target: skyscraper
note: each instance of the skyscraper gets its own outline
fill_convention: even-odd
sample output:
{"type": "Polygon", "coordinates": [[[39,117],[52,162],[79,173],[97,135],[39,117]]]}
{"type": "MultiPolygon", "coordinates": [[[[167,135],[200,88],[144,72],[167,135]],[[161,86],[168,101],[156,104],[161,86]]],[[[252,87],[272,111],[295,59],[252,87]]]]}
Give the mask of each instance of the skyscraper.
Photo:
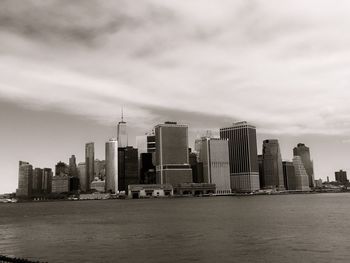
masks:
{"type": "Polygon", "coordinates": [[[78,171],[79,177],[80,189],[82,192],[86,192],[87,190],[87,183],[86,168],[86,164],[83,162],[82,162],[78,164],[78,171]]]}
{"type": "Polygon", "coordinates": [[[294,156],[293,160],[294,170],[295,168],[296,186],[296,190],[307,191],[311,190],[310,189],[309,184],[309,178],[300,156],[294,156]]]}
{"type": "Polygon", "coordinates": [[[122,121],[118,122],[117,129],[117,135],[118,147],[123,148],[128,146],[127,128],[126,123],[124,120],[123,115],[123,110],[122,112],[121,120],[122,121]]]}
{"type": "Polygon", "coordinates": [[[18,188],[16,192],[16,196],[24,198],[29,198],[32,196],[32,192],[33,168],[28,162],[19,161],[19,165],[18,184],[18,188]]]}
{"type": "Polygon", "coordinates": [[[129,147],[122,148],[118,148],[118,190],[121,191],[127,191],[128,189],[128,185],[135,184],[139,184],[140,180],[139,178],[138,161],[138,150],[132,147],[133,146],[127,146],[129,147]]]}
{"type": "Polygon", "coordinates": [[[216,184],[216,193],[221,194],[227,194],[231,192],[230,177],[229,155],[228,150],[228,140],[224,139],[212,138],[204,137],[196,141],[196,145],[200,150],[198,156],[199,162],[203,162],[203,175],[204,183],[216,184]]]}
{"type": "Polygon", "coordinates": [[[259,172],[257,156],[256,127],[245,122],[238,122],[229,127],[220,129],[220,139],[228,139],[229,149],[230,174],[231,184],[231,188],[233,191],[244,192],[252,192],[260,189],[259,182],[259,172]]]}
{"type": "Polygon", "coordinates": [[[263,140],[263,164],[264,176],[263,174],[264,181],[263,188],[270,189],[276,189],[283,190],[284,188],[283,170],[282,163],[282,159],[279,145],[278,140],[268,140],[263,140]]]}
{"type": "Polygon", "coordinates": [[[110,139],[105,145],[105,151],[106,167],[106,171],[105,188],[106,192],[110,192],[117,193],[118,191],[118,143],[116,139],[110,139]]]}
{"type": "Polygon", "coordinates": [[[43,169],[42,184],[42,190],[44,194],[50,194],[52,191],[52,183],[53,173],[51,168],[45,168],[43,169]]]}
{"type": "Polygon", "coordinates": [[[94,179],[94,170],[95,172],[94,166],[95,162],[94,151],[94,143],[92,142],[88,143],[87,143],[85,147],[85,162],[86,168],[85,166],[86,178],[86,190],[89,191],[90,189],[90,184],[94,179]]]}
{"type": "Polygon", "coordinates": [[[69,159],[69,175],[73,177],[78,177],[78,172],[77,168],[76,159],[75,155],[72,155],[69,159]]]}
{"type": "Polygon", "coordinates": [[[160,124],[155,127],[156,162],[156,175],[158,184],[170,184],[174,186],[179,184],[192,182],[192,170],[189,164],[188,139],[188,126],[178,124],[175,122],[165,122],[164,124],[160,124]]]}
{"type": "Polygon", "coordinates": [[[296,179],[295,170],[293,162],[285,161],[283,162],[282,163],[283,169],[283,173],[284,179],[285,189],[290,190],[297,190],[296,187],[296,179]]]}
{"type": "Polygon", "coordinates": [[[39,168],[35,168],[33,172],[32,193],[38,195],[42,194],[42,184],[43,170],[39,168]]]}
{"type": "Polygon", "coordinates": [[[293,150],[293,155],[296,156],[300,156],[305,169],[308,175],[309,183],[310,188],[314,187],[314,176],[313,161],[311,160],[310,153],[310,149],[303,144],[304,143],[299,143],[293,150]]]}
{"type": "Polygon", "coordinates": [[[345,171],[342,170],[335,172],[335,179],[338,183],[339,182],[343,184],[345,184],[349,183],[349,180],[347,178],[347,172],[345,171]]]}

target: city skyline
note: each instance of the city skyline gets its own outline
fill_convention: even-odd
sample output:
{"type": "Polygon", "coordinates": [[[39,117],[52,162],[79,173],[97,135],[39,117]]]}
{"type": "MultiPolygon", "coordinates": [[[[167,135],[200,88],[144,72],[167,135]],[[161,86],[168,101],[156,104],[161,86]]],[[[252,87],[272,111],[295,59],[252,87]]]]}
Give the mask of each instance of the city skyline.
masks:
{"type": "Polygon", "coordinates": [[[1,180],[0,193],[13,191],[17,184],[18,160],[25,160],[38,167],[53,167],[60,160],[65,161],[74,153],[79,163],[84,160],[84,144],[94,140],[96,147],[96,158],[104,159],[104,141],[117,136],[115,126],[120,119],[120,109],[124,106],[125,119],[128,123],[129,144],[136,146],[135,137],[147,132],[156,124],[169,120],[190,124],[189,136],[192,148],[194,139],[204,134],[208,130],[216,131],[237,121],[245,120],[257,126],[259,154],[263,139],[279,139],[283,160],[293,160],[292,148],[303,142],[310,148],[315,165],[315,179],[333,177],[336,170],[350,170],[350,129],[347,80],[349,40],[347,30],[350,20],[347,11],[350,5],[347,1],[319,1],[313,0],[296,5],[294,1],[224,1],[220,3],[209,1],[187,1],[183,3],[176,1],[143,0],[137,3],[125,1],[78,1],[68,4],[49,0],[44,3],[30,0],[20,4],[16,1],[3,1],[0,8],[2,55],[0,59],[0,132],[1,180]]]}

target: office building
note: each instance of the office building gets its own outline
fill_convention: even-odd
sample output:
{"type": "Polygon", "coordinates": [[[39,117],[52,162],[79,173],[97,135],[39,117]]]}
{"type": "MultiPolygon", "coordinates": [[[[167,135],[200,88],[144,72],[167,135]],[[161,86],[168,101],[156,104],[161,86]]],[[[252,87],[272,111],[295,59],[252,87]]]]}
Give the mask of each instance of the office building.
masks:
{"type": "Polygon", "coordinates": [[[87,143],[85,147],[85,164],[86,180],[85,178],[86,184],[86,191],[89,191],[91,182],[94,180],[94,174],[95,170],[94,165],[95,165],[94,148],[94,143],[92,142],[88,143],[87,143]]]}
{"type": "Polygon", "coordinates": [[[121,191],[127,191],[128,189],[128,185],[133,184],[139,184],[139,180],[138,159],[138,150],[134,148],[131,146],[123,148],[118,148],[118,190],[121,191]]]}
{"type": "Polygon", "coordinates": [[[19,165],[18,184],[18,188],[16,191],[16,196],[22,198],[31,198],[32,194],[33,174],[33,167],[27,162],[19,161],[19,165]]]}
{"type": "Polygon", "coordinates": [[[262,189],[264,185],[264,177],[263,162],[263,155],[258,155],[258,160],[259,174],[259,178],[260,188],[262,189]]]}
{"type": "Polygon", "coordinates": [[[263,171],[264,175],[263,176],[264,180],[263,189],[269,189],[284,190],[283,168],[282,165],[282,158],[279,145],[278,140],[272,139],[274,140],[263,140],[263,171]]]}
{"type": "Polygon", "coordinates": [[[204,183],[212,184],[216,184],[216,194],[227,194],[231,193],[230,174],[229,158],[228,147],[228,140],[224,139],[212,138],[204,137],[196,141],[196,145],[200,144],[198,156],[198,160],[203,163],[203,178],[204,183]]]}
{"type": "Polygon", "coordinates": [[[343,183],[341,184],[345,184],[349,183],[349,180],[347,178],[347,172],[342,170],[335,172],[335,178],[336,182],[343,183]]]}
{"type": "Polygon", "coordinates": [[[252,192],[260,189],[259,176],[259,170],[257,156],[256,128],[246,122],[238,122],[229,127],[220,129],[220,139],[228,139],[229,149],[230,174],[231,184],[231,190],[238,192],[252,192]]]}
{"type": "Polygon", "coordinates": [[[105,157],[106,161],[105,163],[106,171],[105,169],[106,174],[105,181],[105,188],[106,192],[118,193],[118,143],[116,139],[110,139],[105,145],[105,157]]]}
{"type": "Polygon", "coordinates": [[[43,169],[42,182],[42,190],[43,194],[50,194],[52,191],[52,183],[53,173],[51,168],[45,168],[43,169]]]}
{"type": "Polygon", "coordinates": [[[285,162],[282,162],[283,169],[283,173],[285,189],[290,191],[293,190],[297,190],[296,187],[296,179],[295,170],[293,162],[283,161],[285,162]]]}
{"type": "Polygon", "coordinates": [[[117,129],[117,135],[118,147],[123,148],[127,147],[128,145],[127,129],[126,122],[124,120],[123,115],[123,111],[122,113],[122,117],[120,122],[118,122],[117,129]]]}
{"type": "Polygon", "coordinates": [[[66,163],[59,161],[61,162],[58,162],[55,166],[55,176],[62,175],[69,175],[69,167],[66,163]]]}
{"type": "Polygon", "coordinates": [[[300,156],[294,156],[293,160],[294,170],[295,168],[296,186],[296,190],[304,191],[308,191],[310,190],[309,183],[309,177],[307,173],[303,163],[300,156]]]}
{"type": "Polygon", "coordinates": [[[166,122],[164,124],[160,124],[155,127],[156,164],[156,174],[157,184],[169,184],[173,186],[183,183],[192,183],[192,170],[189,164],[188,141],[188,126],[178,124],[175,122],[166,122]]]}
{"type": "Polygon", "coordinates": [[[155,167],[153,163],[153,160],[152,153],[141,153],[140,158],[139,166],[140,174],[140,183],[143,184],[156,184],[156,176],[155,167]]]}
{"type": "Polygon", "coordinates": [[[194,183],[202,183],[204,182],[203,171],[203,162],[199,161],[198,158],[198,153],[196,152],[190,152],[189,155],[189,163],[192,170],[192,179],[194,183]]]}
{"type": "Polygon", "coordinates": [[[303,164],[308,175],[309,183],[309,187],[314,187],[314,174],[313,161],[311,160],[310,153],[310,149],[303,144],[304,143],[299,143],[293,150],[293,155],[296,156],[300,156],[303,164]]]}
{"type": "Polygon", "coordinates": [[[52,193],[60,194],[61,193],[68,193],[69,191],[69,176],[64,174],[59,174],[61,175],[57,175],[52,178],[52,193]]]}
{"type": "Polygon", "coordinates": [[[88,183],[86,173],[86,164],[83,162],[82,162],[78,164],[78,171],[79,177],[80,191],[85,192],[87,192],[88,188],[88,183]]]}
{"type": "Polygon", "coordinates": [[[76,162],[76,158],[75,155],[72,155],[69,159],[69,175],[73,177],[78,177],[78,171],[76,162]]]}
{"type": "Polygon", "coordinates": [[[34,195],[38,195],[42,194],[42,183],[43,173],[43,169],[37,168],[35,168],[33,172],[32,189],[32,194],[34,195]]]}

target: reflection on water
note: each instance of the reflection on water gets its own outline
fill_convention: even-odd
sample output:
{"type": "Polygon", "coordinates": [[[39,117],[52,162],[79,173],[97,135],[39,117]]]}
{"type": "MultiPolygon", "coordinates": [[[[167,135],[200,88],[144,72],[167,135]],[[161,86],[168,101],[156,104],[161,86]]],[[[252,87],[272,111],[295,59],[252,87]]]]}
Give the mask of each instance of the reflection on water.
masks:
{"type": "Polygon", "coordinates": [[[227,262],[348,262],[350,253],[349,203],[350,194],[317,194],[309,195],[230,197],[173,199],[131,200],[112,200],[100,201],[0,204],[0,254],[10,255],[32,259],[53,262],[227,262]]]}

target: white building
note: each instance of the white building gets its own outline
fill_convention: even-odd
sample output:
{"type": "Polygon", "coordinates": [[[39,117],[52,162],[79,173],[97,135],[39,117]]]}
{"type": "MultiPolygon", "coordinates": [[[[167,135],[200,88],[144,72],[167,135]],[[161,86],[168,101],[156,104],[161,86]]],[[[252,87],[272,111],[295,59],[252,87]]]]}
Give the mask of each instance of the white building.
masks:
{"type": "Polygon", "coordinates": [[[117,193],[118,191],[118,141],[115,139],[110,139],[107,143],[106,141],[105,150],[106,172],[106,179],[105,188],[106,192],[110,192],[117,193]]]}
{"type": "Polygon", "coordinates": [[[309,178],[302,161],[300,156],[294,156],[293,160],[293,164],[295,169],[296,183],[296,190],[307,191],[311,190],[310,189],[309,184],[309,178]]]}
{"type": "Polygon", "coordinates": [[[203,137],[203,138],[196,140],[196,148],[199,152],[198,153],[199,162],[203,162],[203,173],[204,183],[215,184],[216,186],[216,194],[227,194],[231,193],[230,176],[229,158],[228,147],[228,140],[224,139],[203,137]]]}

